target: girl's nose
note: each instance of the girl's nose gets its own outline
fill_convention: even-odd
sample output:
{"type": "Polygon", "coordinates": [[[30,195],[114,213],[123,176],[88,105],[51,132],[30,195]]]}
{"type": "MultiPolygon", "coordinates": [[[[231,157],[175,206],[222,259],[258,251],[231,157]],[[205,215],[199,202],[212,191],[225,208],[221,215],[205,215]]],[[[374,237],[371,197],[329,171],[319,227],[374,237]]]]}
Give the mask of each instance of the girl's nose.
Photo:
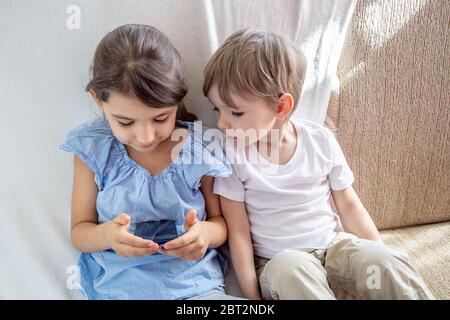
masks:
{"type": "Polygon", "coordinates": [[[139,144],[145,145],[148,144],[152,143],[155,137],[155,133],[153,128],[150,126],[146,126],[148,127],[144,127],[141,131],[137,133],[136,138],[139,144]]]}

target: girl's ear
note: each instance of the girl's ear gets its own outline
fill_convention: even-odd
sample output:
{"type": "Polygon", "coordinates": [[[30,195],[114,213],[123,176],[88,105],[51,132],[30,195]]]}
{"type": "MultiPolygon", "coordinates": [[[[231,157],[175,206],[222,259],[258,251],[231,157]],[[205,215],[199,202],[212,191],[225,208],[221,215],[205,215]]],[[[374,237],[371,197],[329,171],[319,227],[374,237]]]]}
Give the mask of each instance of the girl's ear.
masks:
{"type": "Polygon", "coordinates": [[[277,112],[277,116],[278,120],[284,122],[292,112],[294,105],[294,100],[292,95],[288,93],[283,93],[280,97],[278,101],[277,112]]]}
{"type": "Polygon", "coordinates": [[[94,100],[97,106],[101,109],[103,109],[102,106],[102,101],[100,101],[97,97],[95,92],[91,89],[90,88],[89,92],[92,97],[94,100]]]}

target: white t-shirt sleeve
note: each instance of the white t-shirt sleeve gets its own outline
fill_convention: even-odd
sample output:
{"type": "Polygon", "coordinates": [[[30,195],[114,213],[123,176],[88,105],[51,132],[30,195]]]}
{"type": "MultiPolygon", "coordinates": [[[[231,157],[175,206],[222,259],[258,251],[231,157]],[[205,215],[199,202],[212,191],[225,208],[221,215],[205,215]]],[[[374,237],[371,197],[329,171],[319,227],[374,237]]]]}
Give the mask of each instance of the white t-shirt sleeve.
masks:
{"type": "Polygon", "coordinates": [[[354,180],[354,176],[352,171],[348,165],[344,155],[340,146],[334,135],[331,131],[327,129],[329,136],[330,148],[331,170],[328,176],[329,181],[331,189],[336,191],[343,190],[349,188],[353,184],[354,180]]]}
{"type": "Polygon", "coordinates": [[[243,202],[245,199],[245,190],[244,186],[242,182],[236,173],[235,166],[233,166],[233,171],[231,175],[224,177],[216,177],[214,181],[214,193],[227,198],[231,200],[243,202]]]}

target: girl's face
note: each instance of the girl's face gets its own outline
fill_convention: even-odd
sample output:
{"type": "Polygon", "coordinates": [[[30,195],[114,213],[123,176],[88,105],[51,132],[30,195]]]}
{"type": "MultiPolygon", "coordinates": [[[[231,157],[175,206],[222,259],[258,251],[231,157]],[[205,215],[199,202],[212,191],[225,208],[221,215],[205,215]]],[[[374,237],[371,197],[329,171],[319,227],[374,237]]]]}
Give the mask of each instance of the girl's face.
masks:
{"type": "Polygon", "coordinates": [[[153,151],[162,142],[170,138],[175,126],[177,106],[161,108],[153,108],[146,105],[136,98],[127,96],[116,92],[111,92],[107,102],[101,102],[94,96],[98,106],[102,109],[109,124],[116,138],[122,143],[134,149],[139,152],[145,153],[153,151]]]}
{"type": "Polygon", "coordinates": [[[208,93],[208,99],[215,106],[214,110],[219,111],[219,118],[217,124],[218,128],[224,131],[224,134],[229,138],[233,138],[236,140],[246,141],[241,146],[247,146],[257,142],[266,137],[269,131],[276,128],[279,123],[275,106],[270,105],[265,101],[257,97],[242,97],[231,93],[230,95],[237,109],[233,109],[222,101],[219,95],[217,85],[213,85],[208,93]]]}

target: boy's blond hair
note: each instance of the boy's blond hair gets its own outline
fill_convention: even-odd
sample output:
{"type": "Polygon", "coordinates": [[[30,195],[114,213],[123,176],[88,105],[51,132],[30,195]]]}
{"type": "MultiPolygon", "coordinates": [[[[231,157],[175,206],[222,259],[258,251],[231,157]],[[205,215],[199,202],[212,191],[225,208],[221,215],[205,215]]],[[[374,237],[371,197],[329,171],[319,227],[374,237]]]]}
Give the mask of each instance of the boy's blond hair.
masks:
{"type": "Polygon", "coordinates": [[[285,39],[273,33],[252,29],[245,29],[232,34],[212,56],[205,69],[203,90],[205,97],[213,85],[217,85],[220,99],[232,108],[236,108],[230,97],[230,91],[240,96],[254,95],[265,100],[269,103],[277,103],[280,96],[285,93],[290,93],[293,97],[296,105],[300,96],[305,76],[306,66],[306,61],[302,52],[285,39]]]}

